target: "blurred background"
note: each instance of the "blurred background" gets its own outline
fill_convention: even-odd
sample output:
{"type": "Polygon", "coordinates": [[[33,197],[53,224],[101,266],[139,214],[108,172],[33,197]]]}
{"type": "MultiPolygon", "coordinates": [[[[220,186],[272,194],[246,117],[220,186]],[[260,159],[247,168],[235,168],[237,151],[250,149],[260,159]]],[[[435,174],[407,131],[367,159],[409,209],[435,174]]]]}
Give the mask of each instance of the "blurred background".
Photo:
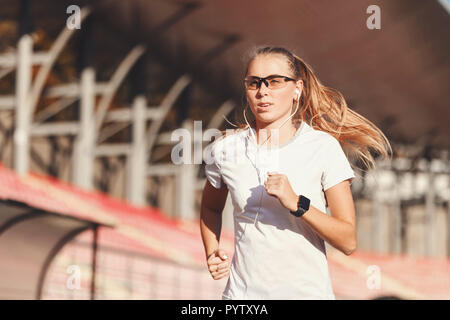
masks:
{"type": "MultiPolygon", "coordinates": [[[[351,159],[357,177],[351,187],[356,206],[358,249],[350,257],[328,247],[329,267],[337,299],[450,299],[450,176],[449,159],[450,1],[429,0],[263,1],[112,0],[84,1],[46,0],[0,0],[0,299],[219,299],[227,280],[214,281],[207,271],[198,223],[201,195],[205,183],[204,164],[173,164],[170,156],[177,141],[171,139],[173,130],[183,128],[199,138],[207,128],[231,129],[224,117],[241,122],[243,92],[242,83],[246,51],[256,45],[281,45],[293,51],[311,66],[322,83],[341,91],[350,107],[377,125],[387,136],[394,149],[393,161],[377,159],[377,169],[366,171],[351,159]],[[378,6],[379,29],[369,28],[368,20],[377,12],[368,10],[371,5],[378,6]]],[[[222,248],[233,253],[233,208],[229,198],[223,213],[222,248]]],[[[190,142],[193,158],[210,142],[190,142]]]]}

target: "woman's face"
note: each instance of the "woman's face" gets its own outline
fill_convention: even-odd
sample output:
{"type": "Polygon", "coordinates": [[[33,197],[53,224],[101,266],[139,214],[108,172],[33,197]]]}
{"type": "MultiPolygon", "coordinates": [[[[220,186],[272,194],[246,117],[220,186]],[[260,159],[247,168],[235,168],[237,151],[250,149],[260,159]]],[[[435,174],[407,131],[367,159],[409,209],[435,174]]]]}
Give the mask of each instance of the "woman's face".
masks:
{"type": "MultiPolygon", "coordinates": [[[[252,111],[256,118],[257,123],[263,123],[267,124],[282,121],[291,114],[293,101],[297,99],[296,88],[301,92],[302,88],[302,81],[287,81],[286,85],[281,88],[269,89],[263,81],[258,89],[246,89],[246,97],[252,111]]],[[[279,75],[286,76],[290,78],[294,77],[285,58],[281,55],[277,54],[271,54],[267,55],[259,55],[250,62],[246,78],[253,76],[263,78],[272,75],[279,75]]]]}

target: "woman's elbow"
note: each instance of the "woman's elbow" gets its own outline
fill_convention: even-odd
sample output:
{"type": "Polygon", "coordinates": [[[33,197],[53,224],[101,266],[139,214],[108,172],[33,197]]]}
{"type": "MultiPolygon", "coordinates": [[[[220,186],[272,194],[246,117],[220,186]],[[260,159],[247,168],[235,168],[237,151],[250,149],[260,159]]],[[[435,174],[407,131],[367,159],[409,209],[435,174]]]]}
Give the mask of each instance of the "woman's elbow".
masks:
{"type": "Polygon", "coordinates": [[[351,237],[353,238],[349,241],[348,242],[345,248],[342,250],[345,255],[350,255],[356,251],[357,247],[357,243],[356,236],[355,237],[351,237]]]}
{"type": "Polygon", "coordinates": [[[356,245],[345,249],[344,252],[344,254],[348,256],[349,255],[350,255],[354,252],[356,251],[356,245]]]}

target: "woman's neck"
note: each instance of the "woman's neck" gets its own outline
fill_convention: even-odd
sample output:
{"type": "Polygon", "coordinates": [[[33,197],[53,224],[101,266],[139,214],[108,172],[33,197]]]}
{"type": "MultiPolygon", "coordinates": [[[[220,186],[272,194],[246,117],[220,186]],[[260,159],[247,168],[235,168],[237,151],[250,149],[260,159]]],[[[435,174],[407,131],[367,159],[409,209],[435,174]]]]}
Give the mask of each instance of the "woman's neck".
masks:
{"type": "Polygon", "coordinates": [[[272,146],[276,146],[281,145],[288,141],[296,134],[297,128],[291,119],[284,123],[285,119],[280,119],[271,123],[266,123],[256,122],[256,134],[258,142],[258,145],[272,146]]]}

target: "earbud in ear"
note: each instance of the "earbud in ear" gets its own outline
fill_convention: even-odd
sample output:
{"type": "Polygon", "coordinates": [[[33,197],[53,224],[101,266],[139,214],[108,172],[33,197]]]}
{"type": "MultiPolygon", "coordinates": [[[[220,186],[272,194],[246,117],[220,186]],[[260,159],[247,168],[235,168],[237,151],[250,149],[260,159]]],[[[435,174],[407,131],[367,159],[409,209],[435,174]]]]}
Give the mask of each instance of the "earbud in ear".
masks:
{"type": "Polygon", "coordinates": [[[300,93],[300,92],[297,88],[296,90],[296,94],[299,95],[300,93]]]}

